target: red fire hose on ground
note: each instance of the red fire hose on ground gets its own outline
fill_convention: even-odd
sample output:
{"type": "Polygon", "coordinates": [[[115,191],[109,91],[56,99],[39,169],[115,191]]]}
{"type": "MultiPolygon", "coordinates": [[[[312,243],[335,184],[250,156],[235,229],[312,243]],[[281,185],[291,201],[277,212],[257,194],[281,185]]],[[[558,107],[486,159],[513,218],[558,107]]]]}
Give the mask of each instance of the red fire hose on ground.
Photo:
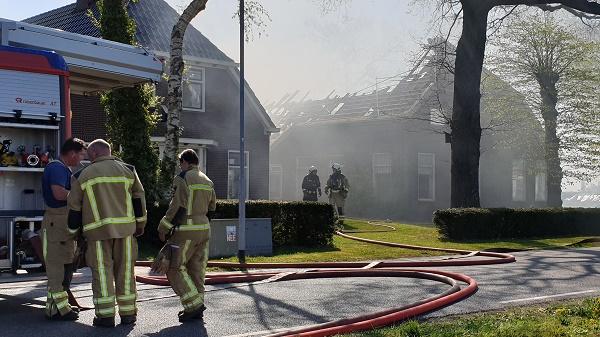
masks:
{"type": "MultiPolygon", "coordinates": [[[[464,266],[498,264],[515,262],[515,257],[508,254],[427,247],[401,244],[361,238],[347,234],[348,232],[337,231],[336,234],[345,238],[375,244],[408,249],[439,251],[459,255],[435,260],[417,261],[332,262],[302,263],[252,263],[208,262],[209,267],[249,269],[276,269],[276,271],[262,271],[238,273],[209,273],[206,277],[206,285],[231,284],[230,288],[243,287],[251,285],[294,280],[324,278],[361,277],[395,277],[425,279],[449,284],[450,288],[441,294],[404,306],[359,316],[306,327],[294,328],[271,335],[269,337],[290,336],[330,336],[338,334],[372,329],[388,325],[437,310],[467,298],[477,291],[478,285],[474,279],[462,274],[437,270],[413,269],[408,268],[429,267],[464,266]],[[459,287],[459,282],[467,284],[464,288],[459,287]]],[[[170,285],[165,276],[150,276],[136,275],[136,280],[142,283],[165,286],[170,285]]],[[[380,232],[396,230],[392,226],[376,223],[369,224],[389,228],[385,230],[376,230],[371,232],[380,232]]],[[[140,261],[136,265],[142,267],[150,267],[150,261],[140,261]]]]}

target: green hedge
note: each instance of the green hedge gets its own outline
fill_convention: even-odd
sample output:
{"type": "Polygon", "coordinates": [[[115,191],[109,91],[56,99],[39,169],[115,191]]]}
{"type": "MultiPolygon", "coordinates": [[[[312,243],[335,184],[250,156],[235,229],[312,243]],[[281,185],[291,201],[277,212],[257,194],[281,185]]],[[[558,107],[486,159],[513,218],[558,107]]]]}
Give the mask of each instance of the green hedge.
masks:
{"type": "Polygon", "coordinates": [[[538,209],[482,208],[457,208],[440,210],[434,212],[433,221],[443,238],[454,240],[474,240],[487,239],[520,238],[578,235],[600,235],[600,209],[584,208],[542,208],[538,209]]]}
{"type": "MultiPolygon", "coordinates": [[[[259,201],[247,201],[246,206],[246,218],[271,218],[272,222],[273,246],[320,246],[332,244],[336,219],[333,209],[329,204],[309,202],[259,201]]],[[[156,229],[160,220],[165,213],[168,205],[148,205],[148,221],[146,233],[142,239],[158,244],[158,235],[156,229]]],[[[219,219],[238,218],[238,202],[234,200],[218,200],[215,218],[219,219]]]]}

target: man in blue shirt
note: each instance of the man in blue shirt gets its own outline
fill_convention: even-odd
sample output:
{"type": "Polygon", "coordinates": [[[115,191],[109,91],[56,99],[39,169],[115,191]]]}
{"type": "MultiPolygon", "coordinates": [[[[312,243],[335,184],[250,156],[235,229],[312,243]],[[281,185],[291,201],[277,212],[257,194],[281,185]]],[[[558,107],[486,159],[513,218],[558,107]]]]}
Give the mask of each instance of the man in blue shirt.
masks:
{"type": "Polygon", "coordinates": [[[60,320],[78,320],[78,312],[69,305],[68,298],[68,293],[73,273],[73,262],[75,250],[75,240],[68,230],[67,221],[68,216],[67,205],[67,196],[71,187],[70,183],[72,171],[69,167],[75,167],[84,159],[86,146],[84,142],[76,138],[71,138],[66,140],[61,148],[60,159],[50,162],[44,170],[42,187],[46,208],[42,225],[43,252],[48,280],[48,290],[46,306],[46,318],[60,320]]]}

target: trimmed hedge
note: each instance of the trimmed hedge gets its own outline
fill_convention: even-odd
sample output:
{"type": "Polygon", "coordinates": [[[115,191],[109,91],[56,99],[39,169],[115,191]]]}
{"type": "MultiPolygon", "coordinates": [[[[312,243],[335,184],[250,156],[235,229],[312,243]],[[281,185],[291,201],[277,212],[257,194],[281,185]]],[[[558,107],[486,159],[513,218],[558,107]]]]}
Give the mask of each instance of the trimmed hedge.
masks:
{"type": "MultiPolygon", "coordinates": [[[[246,218],[271,218],[272,224],[273,246],[316,246],[331,245],[333,241],[333,236],[337,219],[331,205],[325,203],[307,202],[287,202],[258,200],[246,202],[246,218]]],[[[164,205],[148,205],[148,215],[147,234],[143,236],[146,241],[158,243],[157,227],[168,206],[164,205]]],[[[218,200],[216,212],[214,218],[221,219],[238,218],[239,205],[237,200],[218,200]]]]}
{"type": "Polygon", "coordinates": [[[600,209],[592,208],[549,208],[527,209],[493,208],[454,208],[435,211],[433,218],[433,222],[438,229],[442,237],[451,240],[469,240],[515,238],[523,238],[576,235],[600,235],[600,209]]]}

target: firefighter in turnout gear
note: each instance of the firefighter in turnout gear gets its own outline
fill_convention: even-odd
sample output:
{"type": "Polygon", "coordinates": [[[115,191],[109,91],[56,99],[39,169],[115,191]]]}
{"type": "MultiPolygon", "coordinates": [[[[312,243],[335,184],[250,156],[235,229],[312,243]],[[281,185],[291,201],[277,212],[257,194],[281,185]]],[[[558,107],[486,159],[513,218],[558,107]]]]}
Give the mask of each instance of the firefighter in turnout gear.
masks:
{"type": "Polygon", "coordinates": [[[344,214],[343,208],[349,189],[349,183],[347,178],[342,174],[341,169],[341,165],[335,162],[332,166],[333,173],[329,177],[325,189],[325,193],[328,194],[330,204],[334,206],[335,212],[336,210],[338,216],[343,216],[344,214]]]}
{"type": "Polygon", "coordinates": [[[320,180],[317,174],[317,169],[315,166],[311,166],[308,174],[304,178],[302,183],[303,197],[303,201],[318,201],[318,197],[322,196],[320,180]]]}
{"type": "Polygon", "coordinates": [[[147,216],[146,211],[144,189],[133,166],[126,164],[111,156],[111,146],[104,140],[95,140],[89,144],[88,155],[92,163],[74,174],[71,181],[71,191],[68,197],[69,216],[68,220],[69,230],[73,233],[81,231],[87,242],[86,261],[92,272],[92,290],[96,316],[93,321],[94,326],[115,327],[115,300],[118,305],[121,324],[133,324],[136,320],[137,309],[136,304],[137,295],[134,271],[134,266],[137,256],[137,242],[133,235],[138,236],[143,234],[147,216]]]}
{"type": "Polygon", "coordinates": [[[203,319],[204,305],[204,282],[208,257],[210,232],[209,216],[216,208],[216,197],[213,182],[203,173],[198,169],[199,158],[194,150],[186,149],[179,156],[181,171],[174,179],[174,193],[167,212],[160,222],[158,229],[160,239],[164,241],[168,238],[168,243],[179,247],[178,261],[172,261],[167,272],[167,277],[173,289],[179,297],[184,308],[178,315],[180,323],[196,319],[203,319]]]}
{"type": "Polygon", "coordinates": [[[70,138],[65,141],[61,148],[60,159],[51,162],[45,167],[42,182],[43,195],[46,207],[42,224],[42,248],[48,281],[48,290],[45,315],[47,319],[68,320],[78,320],[78,308],[71,308],[68,299],[68,293],[73,273],[73,262],[75,250],[75,243],[74,236],[69,232],[67,224],[67,196],[69,192],[72,173],[70,167],[78,166],[85,154],[85,143],[77,138],[70,138]]]}

